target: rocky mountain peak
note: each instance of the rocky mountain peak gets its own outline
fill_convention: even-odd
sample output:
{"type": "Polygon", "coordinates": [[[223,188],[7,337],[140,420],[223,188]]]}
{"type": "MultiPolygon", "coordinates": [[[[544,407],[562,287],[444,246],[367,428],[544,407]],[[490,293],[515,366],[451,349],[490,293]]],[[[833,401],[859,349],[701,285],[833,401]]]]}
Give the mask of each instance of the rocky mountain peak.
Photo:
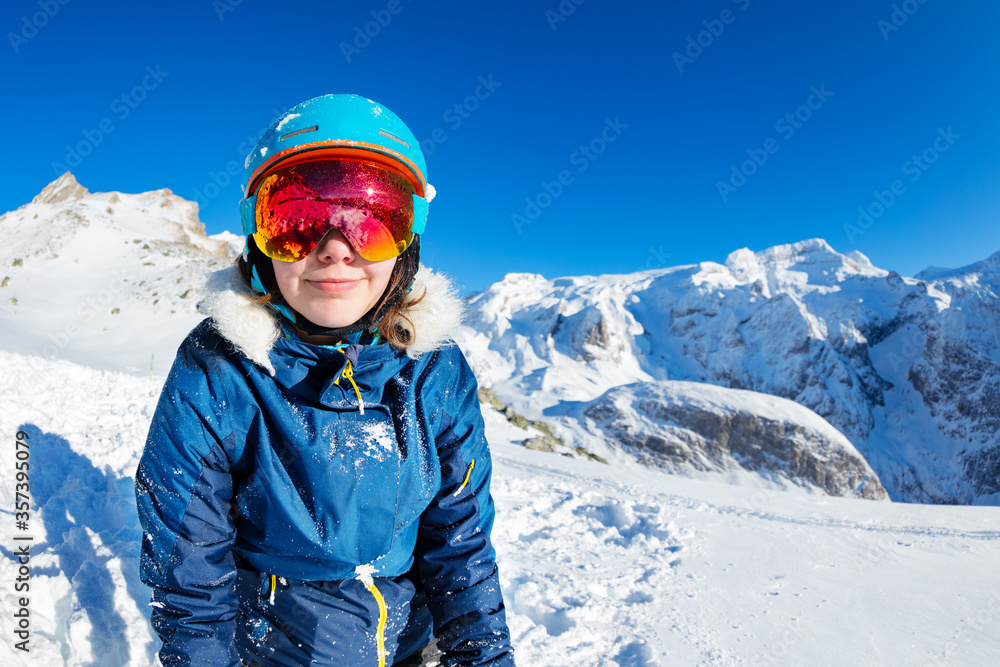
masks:
{"type": "Polygon", "coordinates": [[[749,284],[762,279],[772,282],[799,281],[793,274],[808,276],[808,282],[817,285],[829,285],[839,283],[853,276],[860,275],[884,277],[888,273],[874,266],[866,256],[859,252],[839,253],[823,239],[817,238],[772,247],[758,252],[745,248],[730,253],[725,262],[725,266],[737,281],[743,284],[749,284]]]}
{"type": "Polygon", "coordinates": [[[32,200],[31,204],[52,204],[74,199],[79,199],[91,194],[88,190],[79,184],[71,172],[67,171],[49,184],[37,195],[32,200]]]}

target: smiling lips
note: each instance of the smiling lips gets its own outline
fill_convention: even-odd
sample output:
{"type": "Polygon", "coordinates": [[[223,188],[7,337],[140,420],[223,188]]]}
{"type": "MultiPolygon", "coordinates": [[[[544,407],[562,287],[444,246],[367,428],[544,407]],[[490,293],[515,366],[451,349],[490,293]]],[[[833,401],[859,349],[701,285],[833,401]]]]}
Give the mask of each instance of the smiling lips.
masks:
{"type": "Polygon", "coordinates": [[[349,292],[360,284],[361,279],[308,279],[304,281],[317,290],[327,293],[335,294],[349,292]]]}

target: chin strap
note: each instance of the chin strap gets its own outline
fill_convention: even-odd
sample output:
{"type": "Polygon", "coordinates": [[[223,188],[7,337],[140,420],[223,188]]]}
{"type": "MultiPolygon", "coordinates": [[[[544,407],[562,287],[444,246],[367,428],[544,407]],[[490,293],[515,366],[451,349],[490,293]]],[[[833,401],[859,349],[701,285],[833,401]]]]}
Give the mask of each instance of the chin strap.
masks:
{"type": "MultiPolygon", "coordinates": [[[[412,243],[397,260],[390,283],[401,286],[391,292],[385,293],[379,301],[357,321],[344,327],[334,328],[323,327],[314,323],[285,305],[271,302],[271,305],[287,320],[309,335],[329,336],[343,339],[352,334],[360,332],[375,334],[388,311],[404,297],[412,286],[419,264],[419,235],[415,235],[412,243]],[[398,271],[399,280],[395,279],[398,271]]],[[[245,257],[251,268],[253,289],[262,294],[269,294],[268,285],[277,286],[270,258],[263,254],[252,239],[247,237],[245,257]]]]}

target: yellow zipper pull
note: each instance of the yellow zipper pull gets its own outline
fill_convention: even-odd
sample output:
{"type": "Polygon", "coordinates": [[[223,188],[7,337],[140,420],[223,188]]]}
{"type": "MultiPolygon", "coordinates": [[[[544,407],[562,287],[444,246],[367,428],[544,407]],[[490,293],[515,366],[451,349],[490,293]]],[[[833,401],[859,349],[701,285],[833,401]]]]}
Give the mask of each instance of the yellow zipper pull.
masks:
{"type": "Polygon", "coordinates": [[[345,377],[349,380],[357,395],[360,409],[360,414],[364,415],[364,405],[360,390],[359,389],[353,378],[353,369],[350,361],[348,358],[347,364],[342,374],[345,377]]]}
{"type": "Polygon", "coordinates": [[[475,464],[474,458],[470,463],[468,467],[467,472],[464,479],[462,483],[458,489],[453,493],[453,497],[458,496],[468,483],[473,469],[475,464]]]}
{"type": "MultiPolygon", "coordinates": [[[[356,393],[359,404],[360,414],[364,415],[364,405],[361,393],[357,385],[353,379],[353,369],[349,356],[345,366],[340,375],[333,381],[338,384],[341,376],[347,378],[350,382],[356,393]]],[[[343,349],[339,350],[347,356],[343,349]]]]}
{"type": "Polygon", "coordinates": [[[370,564],[356,566],[356,570],[357,577],[374,597],[379,609],[379,618],[376,637],[378,661],[379,667],[385,667],[386,663],[386,654],[384,640],[384,635],[387,618],[387,608],[383,596],[376,586],[372,575],[377,570],[370,564]]]}

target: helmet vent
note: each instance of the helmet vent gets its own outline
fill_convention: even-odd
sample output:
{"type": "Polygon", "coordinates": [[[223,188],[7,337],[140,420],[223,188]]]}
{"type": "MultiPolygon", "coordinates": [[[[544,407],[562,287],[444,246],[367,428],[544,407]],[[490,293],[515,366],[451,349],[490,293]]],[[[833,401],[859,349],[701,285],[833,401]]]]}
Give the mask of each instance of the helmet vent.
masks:
{"type": "Polygon", "coordinates": [[[383,136],[393,140],[399,143],[408,148],[410,147],[410,144],[396,136],[384,130],[380,129],[379,134],[383,136]]]}
{"type": "Polygon", "coordinates": [[[314,125],[309,127],[304,128],[285,134],[279,138],[279,141],[283,140],[299,135],[306,133],[311,132],[318,130],[318,125],[314,125]]]}

